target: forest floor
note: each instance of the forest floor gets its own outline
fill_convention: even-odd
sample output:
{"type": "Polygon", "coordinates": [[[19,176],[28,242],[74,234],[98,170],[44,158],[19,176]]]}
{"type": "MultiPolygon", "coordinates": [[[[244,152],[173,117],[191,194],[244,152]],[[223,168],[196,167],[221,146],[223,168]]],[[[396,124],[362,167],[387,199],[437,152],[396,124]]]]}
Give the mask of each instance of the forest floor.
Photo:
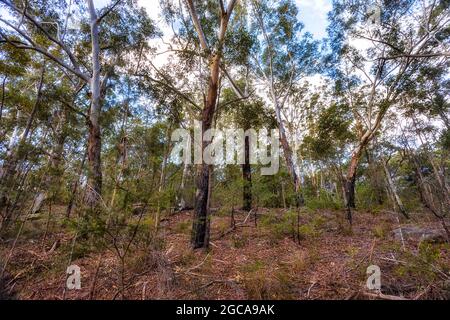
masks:
{"type": "MultiPolygon", "coordinates": [[[[20,299],[251,299],[450,299],[450,246],[437,238],[427,241],[407,234],[407,230],[443,231],[441,225],[431,214],[415,214],[410,221],[399,219],[395,212],[385,211],[377,213],[355,212],[351,230],[343,219],[344,213],[340,211],[321,210],[300,214],[300,241],[294,239],[297,231],[296,219],[286,220],[286,210],[259,208],[256,216],[240,211],[234,213],[236,228],[232,228],[230,213],[217,211],[212,218],[211,246],[209,251],[191,251],[189,243],[192,212],[187,211],[171,215],[161,222],[157,245],[145,245],[141,242],[128,246],[124,238],[105,249],[93,248],[83,251],[73,244],[73,233],[68,228],[62,232],[51,232],[59,229],[56,222],[50,223],[48,233],[36,232],[35,224],[46,224],[46,221],[28,221],[11,255],[7,270],[9,291],[20,299]],[[371,292],[366,287],[367,267],[375,264],[381,268],[382,295],[371,292]],[[81,267],[81,290],[64,290],[68,263],[81,267]],[[394,230],[402,226],[405,230],[403,243],[394,230]]],[[[14,236],[0,241],[0,254],[4,258],[10,254],[14,236]]]]}

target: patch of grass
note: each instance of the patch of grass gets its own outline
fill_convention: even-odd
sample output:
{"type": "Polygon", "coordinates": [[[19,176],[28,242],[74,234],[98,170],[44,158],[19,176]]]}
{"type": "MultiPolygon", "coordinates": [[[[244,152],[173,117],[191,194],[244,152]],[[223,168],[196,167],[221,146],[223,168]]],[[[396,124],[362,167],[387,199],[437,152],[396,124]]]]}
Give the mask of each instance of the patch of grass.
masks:
{"type": "Polygon", "coordinates": [[[338,226],[338,232],[343,235],[346,236],[352,236],[353,234],[352,226],[349,223],[345,216],[346,216],[346,212],[342,211],[336,211],[336,222],[338,226]]]}
{"type": "Polygon", "coordinates": [[[292,210],[285,213],[281,215],[277,215],[276,211],[272,211],[262,217],[258,225],[263,234],[269,238],[271,242],[276,243],[282,239],[286,237],[291,236],[297,232],[297,213],[292,210]]]}
{"type": "Polygon", "coordinates": [[[215,229],[221,234],[225,233],[230,227],[230,222],[228,219],[218,218],[219,219],[215,219],[213,228],[215,229]]]}
{"type": "Polygon", "coordinates": [[[214,215],[220,217],[230,217],[231,215],[232,209],[230,207],[226,206],[222,206],[216,211],[214,215]]]}
{"type": "Polygon", "coordinates": [[[232,246],[237,249],[242,248],[246,246],[248,241],[247,237],[244,237],[240,235],[233,235],[232,238],[232,246]]]}
{"type": "Polygon", "coordinates": [[[174,228],[174,232],[178,234],[190,234],[191,230],[192,224],[189,220],[185,221],[182,221],[177,223],[174,228]]]}
{"type": "Polygon", "coordinates": [[[282,269],[284,270],[293,276],[297,275],[301,273],[306,270],[308,265],[311,263],[311,259],[307,253],[303,251],[300,251],[295,253],[290,256],[288,261],[282,262],[281,265],[282,269]]]}
{"type": "Polygon", "coordinates": [[[381,225],[377,225],[373,227],[372,232],[377,238],[384,239],[386,235],[385,233],[385,229],[381,225]]]}
{"type": "Polygon", "coordinates": [[[356,257],[359,252],[359,248],[351,246],[348,246],[345,250],[350,258],[352,259],[356,258],[356,257]]]}
{"type": "Polygon", "coordinates": [[[189,251],[185,251],[183,255],[181,255],[180,259],[178,264],[182,266],[188,266],[192,265],[196,260],[197,262],[197,258],[195,254],[192,250],[187,250],[189,251]]]}
{"type": "Polygon", "coordinates": [[[307,209],[300,212],[296,210],[290,210],[278,216],[275,212],[270,212],[261,218],[259,225],[259,227],[265,237],[267,237],[275,244],[280,240],[286,237],[290,237],[295,236],[299,231],[300,238],[317,237],[321,234],[321,229],[327,220],[324,217],[307,209]],[[299,213],[300,217],[300,226],[298,226],[299,213]],[[305,220],[310,220],[307,223],[301,222],[305,220]]]}
{"type": "Polygon", "coordinates": [[[321,232],[320,229],[322,228],[326,221],[324,217],[320,216],[319,214],[315,214],[309,223],[304,224],[299,227],[300,237],[303,238],[311,237],[314,238],[320,236],[321,232]]]}
{"type": "Polygon", "coordinates": [[[292,281],[288,273],[284,269],[279,269],[273,272],[261,261],[258,260],[242,268],[243,285],[247,294],[247,298],[251,300],[284,299],[292,299],[291,290],[292,281]]]}

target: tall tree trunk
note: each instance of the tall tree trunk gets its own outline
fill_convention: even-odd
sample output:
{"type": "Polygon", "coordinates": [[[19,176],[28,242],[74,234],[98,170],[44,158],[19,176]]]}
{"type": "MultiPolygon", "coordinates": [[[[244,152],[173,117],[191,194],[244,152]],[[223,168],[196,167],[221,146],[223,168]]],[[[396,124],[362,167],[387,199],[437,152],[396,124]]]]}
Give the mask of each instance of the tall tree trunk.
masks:
{"type": "Polygon", "coordinates": [[[377,164],[376,161],[373,161],[371,153],[367,147],[365,150],[365,152],[368,164],[368,172],[370,181],[375,192],[376,199],[378,204],[381,205],[383,204],[383,190],[382,186],[383,184],[381,180],[380,182],[380,177],[378,169],[379,169],[377,164]]]}
{"type": "Polygon", "coordinates": [[[361,145],[353,152],[349,167],[347,172],[345,184],[346,202],[347,208],[354,209],[356,208],[355,201],[355,187],[357,170],[364,146],[361,145]]]}
{"type": "Polygon", "coordinates": [[[250,137],[246,136],[245,139],[245,162],[242,166],[243,182],[243,210],[248,211],[250,211],[252,207],[252,178],[251,174],[250,155],[250,140],[249,142],[250,137]]]}
{"type": "Polygon", "coordinates": [[[0,101],[0,125],[1,123],[2,117],[4,106],[4,105],[6,94],[5,89],[6,91],[6,84],[7,76],[5,76],[2,82],[2,95],[0,101]]]}
{"type": "MultiPolygon", "coordinates": [[[[60,166],[63,158],[64,146],[66,136],[64,132],[64,128],[66,120],[65,110],[59,110],[56,115],[58,117],[58,121],[57,126],[55,130],[55,146],[49,155],[48,164],[48,171],[44,179],[41,190],[35,197],[34,205],[32,209],[33,214],[40,210],[44,202],[49,196],[49,190],[53,187],[57,186],[61,178],[60,166]]],[[[50,194],[50,198],[54,196],[54,194],[50,194]]]]}
{"type": "Polygon", "coordinates": [[[367,146],[373,136],[375,132],[375,128],[371,131],[367,131],[362,137],[358,145],[354,151],[353,151],[346,177],[345,178],[344,191],[345,189],[345,202],[347,213],[347,218],[350,224],[352,223],[352,209],[356,209],[355,198],[355,189],[357,170],[363,151],[367,146]]]}
{"type": "Polygon", "coordinates": [[[187,178],[189,171],[189,163],[185,161],[183,169],[182,177],[178,194],[179,195],[178,210],[181,211],[185,210],[189,207],[187,204],[185,197],[185,187],[187,178]]]}
{"type": "Polygon", "coordinates": [[[2,227],[5,226],[9,218],[5,212],[3,212],[9,201],[8,196],[14,175],[15,175],[18,163],[20,159],[19,154],[20,149],[26,142],[31,131],[31,128],[38,110],[42,93],[45,71],[45,62],[44,62],[39,80],[36,99],[32,110],[27,121],[26,127],[20,137],[17,132],[17,126],[15,129],[9,145],[7,157],[4,161],[2,168],[0,168],[0,213],[3,217],[2,227]]]}
{"type": "MultiPolygon", "coordinates": [[[[268,75],[263,75],[268,83],[271,98],[274,105],[276,118],[279,130],[280,139],[288,171],[292,179],[296,196],[296,206],[298,207],[304,205],[304,200],[301,188],[301,182],[295,168],[295,165],[293,157],[293,153],[288,141],[286,133],[286,129],[281,114],[281,110],[284,106],[286,99],[289,96],[287,91],[284,99],[280,100],[275,88],[274,67],[274,53],[272,49],[272,42],[267,32],[264,21],[263,15],[255,9],[256,16],[263,35],[267,43],[268,49],[267,56],[269,63],[268,75]]],[[[253,5],[257,5],[255,1],[253,5]]]]}
{"type": "Polygon", "coordinates": [[[296,194],[296,206],[299,207],[304,205],[304,199],[303,194],[301,188],[301,182],[295,168],[295,164],[293,158],[293,153],[288,141],[285,128],[282,120],[281,113],[281,109],[278,103],[274,93],[272,93],[273,98],[275,103],[275,109],[280,135],[280,139],[288,171],[293,181],[295,194],[296,194]]]}
{"type": "Polygon", "coordinates": [[[381,159],[386,178],[388,188],[387,188],[392,195],[392,197],[395,203],[395,207],[396,205],[399,210],[401,214],[405,216],[405,218],[409,219],[409,216],[405,208],[401,199],[398,194],[396,186],[393,180],[389,170],[388,164],[388,160],[381,159]]]}
{"type": "Polygon", "coordinates": [[[67,218],[70,218],[73,207],[78,189],[80,182],[81,177],[83,172],[87,156],[87,149],[84,153],[77,175],[72,187],[70,199],[66,210],[66,214],[67,218]]]}
{"type": "MultiPolygon", "coordinates": [[[[211,49],[208,44],[199,19],[193,0],[186,0],[187,5],[203,51],[209,54],[209,67],[210,73],[208,81],[208,88],[201,119],[202,119],[202,137],[205,132],[211,128],[218,98],[220,65],[223,52],[223,48],[230,18],[236,4],[237,0],[230,0],[226,9],[222,1],[219,33],[215,48],[211,49]]],[[[197,187],[196,194],[191,241],[193,249],[202,248],[207,248],[209,245],[209,212],[208,208],[210,172],[209,166],[203,162],[200,166],[198,164],[196,181],[197,187]]],[[[202,138],[202,153],[208,145],[202,138]]]]}
{"type": "Polygon", "coordinates": [[[128,100],[125,104],[125,108],[121,128],[121,134],[120,143],[118,149],[118,158],[116,164],[116,168],[115,170],[117,173],[115,177],[115,181],[113,190],[109,206],[110,210],[114,207],[116,198],[117,192],[122,180],[124,172],[127,166],[128,148],[127,144],[128,140],[127,133],[127,122],[129,110],[129,104],[128,100]]]}
{"type": "MultiPolygon", "coordinates": [[[[165,152],[164,150],[163,160],[161,164],[161,169],[159,182],[158,191],[160,195],[158,199],[158,203],[157,210],[155,216],[155,232],[157,232],[158,231],[161,213],[161,204],[160,199],[162,195],[161,194],[163,190],[164,189],[167,163],[170,152],[171,145],[170,140],[166,145],[165,152]]],[[[170,137],[170,135],[171,127],[168,127],[166,133],[166,137],[170,137]]]]}
{"type": "MultiPolygon", "coordinates": [[[[206,248],[210,245],[207,241],[208,236],[209,218],[207,205],[209,194],[209,176],[210,174],[209,165],[203,163],[199,165],[198,164],[196,182],[197,188],[195,200],[195,207],[191,241],[194,249],[201,248],[206,248]]],[[[202,137],[207,130],[211,129],[214,114],[218,95],[219,71],[220,63],[220,55],[215,55],[211,60],[209,81],[207,98],[205,104],[202,114],[202,137]]],[[[208,145],[208,143],[202,140],[202,152],[208,145]]]]}
{"type": "Polygon", "coordinates": [[[88,174],[86,198],[85,199],[87,205],[91,207],[97,207],[102,193],[102,179],[101,156],[101,132],[100,123],[101,105],[102,101],[101,96],[100,56],[99,33],[98,17],[94,5],[93,0],[88,0],[89,11],[90,15],[91,42],[92,50],[92,77],[90,81],[91,97],[91,103],[88,124],[89,129],[88,136],[88,174]]]}

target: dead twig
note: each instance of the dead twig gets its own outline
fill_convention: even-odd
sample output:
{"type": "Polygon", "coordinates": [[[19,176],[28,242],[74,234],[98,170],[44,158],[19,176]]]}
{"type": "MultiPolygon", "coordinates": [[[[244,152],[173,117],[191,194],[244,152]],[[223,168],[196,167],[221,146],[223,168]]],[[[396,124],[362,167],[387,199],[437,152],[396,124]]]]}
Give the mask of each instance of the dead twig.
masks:
{"type": "Polygon", "coordinates": [[[386,295],[381,293],[374,293],[362,292],[362,294],[368,297],[385,300],[402,301],[404,301],[411,300],[403,297],[390,295],[386,295]]]}

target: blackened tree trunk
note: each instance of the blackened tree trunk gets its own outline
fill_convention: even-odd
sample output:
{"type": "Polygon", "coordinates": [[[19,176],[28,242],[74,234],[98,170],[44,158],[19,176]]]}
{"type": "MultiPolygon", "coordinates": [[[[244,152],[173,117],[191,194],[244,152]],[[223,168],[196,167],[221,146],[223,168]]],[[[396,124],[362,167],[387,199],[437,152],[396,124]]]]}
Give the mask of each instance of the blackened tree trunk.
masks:
{"type": "Polygon", "coordinates": [[[243,210],[248,211],[250,211],[252,207],[252,180],[250,160],[250,153],[249,155],[250,147],[250,137],[246,136],[245,139],[245,162],[242,166],[243,180],[243,210]]]}
{"type": "Polygon", "coordinates": [[[366,146],[360,145],[354,152],[351,159],[347,174],[345,181],[346,207],[351,210],[356,208],[355,201],[355,188],[357,169],[362,154],[362,150],[366,146]]]}
{"type": "MultiPolygon", "coordinates": [[[[193,0],[186,0],[190,15],[198,36],[200,44],[204,52],[208,54],[209,62],[209,76],[207,93],[201,118],[202,126],[202,137],[205,132],[211,128],[214,116],[219,92],[219,75],[224,43],[230,18],[236,4],[237,0],[230,0],[226,9],[222,0],[220,8],[221,9],[220,26],[215,47],[211,50],[209,46],[194,4],[193,0]]],[[[209,247],[209,216],[208,203],[210,188],[209,189],[210,177],[210,170],[209,165],[203,163],[198,165],[196,181],[197,186],[195,202],[191,242],[194,249],[209,247]]],[[[202,141],[202,152],[210,144],[202,141]]]]}
{"type": "MultiPolygon", "coordinates": [[[[209,176],[210,174],[209,165],[203,163],[199,165],[198,164],[196,182],[197,188],[195,200],[194,214],[191,243],[194,249],[202,248],[206,248],[210,245],[207,241],[209,231],[209,212],[208,208],[209,186],[209,176]]],[[[218,93],[219,69],[220,60],[219,56],[214,56],[211,63],[207,99],[202,114],[202,136],[207,130],[211,129],[218,93]]],[[[202,151],[208,146],[208,142],[202,141],[202,151]]]]}
{"type": "Polygon", "coordinates": [[[348,178],[345,182],[345,190],[346,202],[346,206],[352,209],[354,209],[356,208],[355,201],[355,186],[356,176],[353,176],[349,181],[348,178]]]}

